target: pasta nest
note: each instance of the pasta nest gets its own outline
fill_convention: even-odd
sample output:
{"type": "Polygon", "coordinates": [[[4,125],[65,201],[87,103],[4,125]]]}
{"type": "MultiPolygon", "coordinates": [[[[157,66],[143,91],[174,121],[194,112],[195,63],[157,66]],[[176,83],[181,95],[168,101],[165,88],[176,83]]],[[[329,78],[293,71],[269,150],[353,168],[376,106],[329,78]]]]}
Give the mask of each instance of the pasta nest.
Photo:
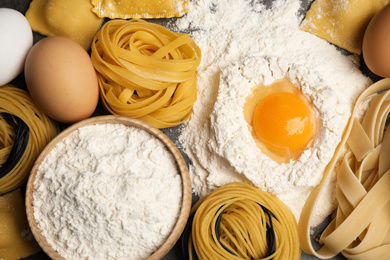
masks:
{"type": "Polygon", "coordinates": [[[196,70],[201,60],[201,52],[199,48],[188,34],[173,32],[160,25],[140,20],[111,20],[104,25],[96,35],[91,47],[91,56],[93,64],[98,73],[98,78],[102,103],[107,110],[111,113],[140,119],[158,128],[162,128],[176,126],[189,118],[193,105],[197,98],[196,87],[196,70]]]}
{"type": "Polygon", "coordinates": [[[8,84],[0,87],[0,182],[0,194],[4,194],[17,188],[25,184],[34,163],[41,152],[45,147],[60,131],[58,124],[43,113],[37,106],[27,92],[12,85],[8,84]]]}
{"type": "Polygon", "coordinates": [[[198,201],[192,208],[189,220],[181,238],[185,259],[235,260],[250,259],[284,259],[299,260],[301,255],[296,219],[287,206],[275,196],[245,183],[239,182],[233,182],[220,187],[198,201]]]}

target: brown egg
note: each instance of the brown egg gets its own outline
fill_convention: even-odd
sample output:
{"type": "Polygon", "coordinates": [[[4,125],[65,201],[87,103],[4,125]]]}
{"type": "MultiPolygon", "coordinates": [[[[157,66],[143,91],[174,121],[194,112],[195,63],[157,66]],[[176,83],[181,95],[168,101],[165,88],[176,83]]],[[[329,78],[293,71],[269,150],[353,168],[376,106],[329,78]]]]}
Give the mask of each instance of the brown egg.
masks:
{"type": "Polygon", "coordinates": [[[91,116],[97,105],[99,97],[99,90],[97,76],[89,55],[80,45],[69,39],[62,37],[48,37],[41,40],[32,47],[26,59],[25,68],[25,77],[28,89],[32,97],[37,104],[47,115],[60,122],[67,123],[73,123],[91,116]]]}
{"type": "Polygon", "coordinates": [[[372,19],[366,29],[363,41],[363,56],[367,66],[372,72],[380,76],[385,77],[390,77],[390,4],[388,4],[377,13],[372,19]]]}

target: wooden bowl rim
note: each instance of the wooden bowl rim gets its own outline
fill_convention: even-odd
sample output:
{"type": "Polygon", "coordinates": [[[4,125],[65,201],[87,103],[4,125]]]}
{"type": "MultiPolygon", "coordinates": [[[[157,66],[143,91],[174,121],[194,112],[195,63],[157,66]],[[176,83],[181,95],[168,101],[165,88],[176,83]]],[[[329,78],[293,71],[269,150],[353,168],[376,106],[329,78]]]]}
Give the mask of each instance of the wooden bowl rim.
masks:
{"type": "Polygon", "coordinates": [[[179,239],[184,229],[189,217],[192,201],[192,188],[187,165],[182,155],[171,139],[158,129],[143,121],[125,116],[115,115],[105,115],[89,118],[81,121],[70,126],[57,135],[42,151],[35,162],[29,176],[26,191],[26,210],[28,222],[34,236],[40,246],[50,258],[57,260],[66,260],[57,251],[53,249],[46,239],[41,233],[33,214],[33,185],[37,171],[41,162],[42,162],[56,144],[60,142],[70,134],[79,128],[84,126],[100,124],[121,124],[136,127],[145,130],[163,142],[174,157],[176,161],[182,181],[182,199],[180,211],[178,218],[172,231],[165,241],[147,260],[153,260],[160,259],[169,252],[179,239]]]}

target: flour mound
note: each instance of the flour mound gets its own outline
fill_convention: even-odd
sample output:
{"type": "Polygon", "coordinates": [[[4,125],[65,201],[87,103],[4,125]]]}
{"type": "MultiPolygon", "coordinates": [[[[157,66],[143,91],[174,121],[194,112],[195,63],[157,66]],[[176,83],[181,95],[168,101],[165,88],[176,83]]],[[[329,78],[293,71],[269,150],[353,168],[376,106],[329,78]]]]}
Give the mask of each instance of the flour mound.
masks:
{"type": "MultiPolygon", "coordinates": [[[[322,174],[321,170],[326,162],[318,162],[324,158],[329,159],[332,149],[322,155],[321,150],[310,151],[310,160],[315,159],[318,163],[307,167],[308,172],[300,172],[295,179],[289,179],[293,171],[287,172],[283,176],[263,179],[255,165],[245,165],[245,158],[233,159],[236,150],[241,146],[240,151],[247,148],[242,144],[232,144],[240,138],[249,138],[248,133],[233,137],[242,126],[237,123],[223,129],[218,120],[222,120],[222,114],[231,110],[217,100],[228,94],[239,98],[236,104],[237,111],[234,119],[223,118],[232,122],[241,118],[239,105],[243,104],[246,90],[230,88],[224,94],[219,89],[229,84],[245,84],[245,82],[263,82],[267,84],[274,79],[286,75],[305,92],[310,95],[310,91],[314,90],[323,93],[312,99],[321,114],[321,106],[332,106],[331,100],[321,104],[321,98],[336,96],[333,92],[342,93],[342,99],[332,101],[341,109],[332,114],[340,119],[322,120],[321,125],[329,135],[338,135],[344,128],[357,96],[372,82],[360,72],[355,56],[346,56],[331,44],[309,33],[299,30],[299,26],[303,18],[300,0],[275,0],[271,6],[266,6],[260,1],[238,0],[231,1],[221,0],[195,0],[190,3],[188,13],[175,24],[177,30],[189,31],[202,52],[202,61],[198,69],[197,87],[198,91],[198,99],[193,108],[193,114],[180,138],[186,151],[192,162],[190,172],[194,191],[202,197],[217,187],[233,181],[242,181],[256,184],[260,187],[275,194],[287,204],[297,217],[311,188],[321,179],[322,174]],[[233,71],[245,63],[245,57],[275,57],[267,63],[264,59],[253,67],[260,66],[252,72],[258,74],[248,78],[242,76],[238,79],[233,77],[233,71]],[[227,141],[235,149],[224,147],[227,141]],[[267,78],[270,72],[275,73],[279,71],[280,75],[273,75],[267,78]],[[299,176],[299,174],[306,175],[309,179],[299,176]],[[316,87],[313,81],[320,84],[316,87]],[[319,166],[321,169],[310,168],[319,166]],[[251,171],[246,167],[252,167],[251,171]],[[284,189],[278,187],[290,187],[284,189]],[[310,176],[309,172],[315,174],[310,176]]],[[[340,137],[331,139],[329,146],[334,147],[340,137]]],[[[305,154],[300,159],[300,163],[304,163],[304,159],[309,160],[309,156],[305,154]]],[[[275,168],[282,167],[269,162],[275,168]]],[[[260,158],[264,157],[257,152],[260,158]]]]}

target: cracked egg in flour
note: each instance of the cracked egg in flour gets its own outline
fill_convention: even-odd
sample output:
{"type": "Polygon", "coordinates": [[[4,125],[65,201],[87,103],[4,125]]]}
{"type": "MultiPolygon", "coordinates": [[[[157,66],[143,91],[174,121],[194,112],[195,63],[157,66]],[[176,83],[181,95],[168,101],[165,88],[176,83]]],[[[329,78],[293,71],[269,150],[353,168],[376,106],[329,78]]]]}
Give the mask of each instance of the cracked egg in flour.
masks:
{"type": "Polygon", "coordinates": [[[246,57],[239,62],[228,66],[222,69],[220,75],[220,81],[218,93],[210,119],[216,142],[215,152],[226,159],[235,170],[243,175],[258,187],[276,193],[290,187],[301,186],[316,186],[321,179],[324,168],[331,159],[336,148],[341,138],[343,130],[350,116],[352,105],[342,94],[344,86],[328,84],[326,79],[322,78],[321,74],[304,66],[275,57],[246,57]],[[277,124],[280,119],[284,125],[295,121],[288,134],[278,130],[277,124]],[[263,112],[268,113],[268,117],[264,117],[257,123],[256,118],[263,112]],[[278,103],[286,106],[275,105],[278,103]]]}
{"type": "Polygon", "coordinates": [[[316,135],[317,123],[316,115],[312,105],[301,91],[285,77],[274,81],[272,84],[266,86],[262,84],[257,85],[253,87],[251,93],[246,99],[243,110],[245,119],[249,126],[253,138],[262,152],[275,161],[279,163],[287,162],[297,159],[303,151],[312,146],[316,135]]]}

